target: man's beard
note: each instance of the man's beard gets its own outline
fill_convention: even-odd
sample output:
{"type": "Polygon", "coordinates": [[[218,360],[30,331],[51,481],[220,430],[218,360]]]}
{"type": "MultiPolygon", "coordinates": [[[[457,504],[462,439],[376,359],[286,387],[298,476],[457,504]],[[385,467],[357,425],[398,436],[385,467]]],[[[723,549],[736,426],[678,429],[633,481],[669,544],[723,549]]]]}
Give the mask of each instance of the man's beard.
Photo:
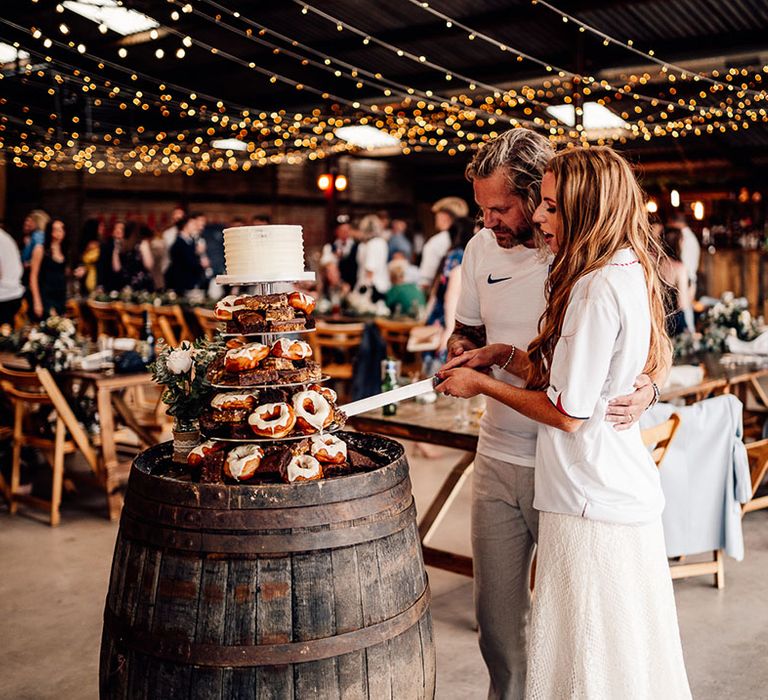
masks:
{"type": "Polygon", "coordinates": [[[524,224],[514,229],[503,227],[496,227],[492,229],[494,235],[497,243],[500,248],[509,249],[521,244],[531,246],[534,242],[534,234],[530,226],[524,224]]]}

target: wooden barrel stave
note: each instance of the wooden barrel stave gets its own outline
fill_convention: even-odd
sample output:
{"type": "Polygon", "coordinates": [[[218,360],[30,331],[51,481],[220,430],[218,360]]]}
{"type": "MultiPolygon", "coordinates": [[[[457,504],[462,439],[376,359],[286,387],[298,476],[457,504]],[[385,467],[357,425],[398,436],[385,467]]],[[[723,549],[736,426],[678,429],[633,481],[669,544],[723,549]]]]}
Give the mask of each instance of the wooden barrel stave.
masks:
{"type": "MultiPolygon", "coordinates": [[[[427,587],[417,529],[412,516],[409,523],[382,537],[345,546],[291,553],[248,551],[235,554],[185,551],[142,541],[118,535],[107,607],[109,615],[130,627],[134,640],[153,637],[191,640],[192,645],[250,646],[321,640],[385,622],[414,605],[427,587]]],[[[141,652],[141,643],[127,645],[105,629],[102,660],[102,698],[155,697],[162,687],[163,697],[226,698],[431,698],[434,693],[434,652],[430,619],[427,610],[405,630],[385,641],[327,658],[291,664],[265,664],[243,668],[200,666],[163,659],[141,652]]],[[[175,494],[159,494],[143,473],[143,484],[126,498],[126,518],[159,517],[164,526],[192,530],[203,522],[213,531],[227,532],[227,520],[234,529],[231,537],[259,539],[260,533],[285,534],[286,529],[259,529],[257,536],[244,531],[258,521],[265,522],[263,513],[211,516],[225,501],[233,511],[259,503],[275,510],[275,523],[283,510],[295,515],[295,509],[280,508],[268,489],[232,487],[229,495],[188,484],[181,504],[174,499],[185,489],[174,482],[175,494]],[[180,509],[199,509],[190,514],[180,509]]],[[[350,490],[358,497],[344,501],[338,480],[329,481],[318,506],[317,495],[300,494],[307,509],[317,508],[312,523],[328,517],[333,523],[289,530],[334,537],[356,527],[389,520],[412,505],[406,465],[402,457],[387,468],[348,478],[357,481],[350,490]],[[355,500],[381,501],[380,493],[396,494],[395,502],[378,511],[355,500]],[[366,489],[359,476],[373,476],[366,489]]],[[[183,644],[174,653],[184,655],[183,644]]]]}

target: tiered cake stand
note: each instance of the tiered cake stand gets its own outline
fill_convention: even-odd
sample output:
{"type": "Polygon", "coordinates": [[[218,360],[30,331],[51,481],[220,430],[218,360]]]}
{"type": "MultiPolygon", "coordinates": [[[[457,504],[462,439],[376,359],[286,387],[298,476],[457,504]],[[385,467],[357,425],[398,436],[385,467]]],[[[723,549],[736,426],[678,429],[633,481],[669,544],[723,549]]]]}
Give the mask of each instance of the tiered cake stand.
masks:
{"type": "MultiPolygon", "coordinates": [[[[216,283],[225,286],[234,286],[253,288],[252,296],[264,296],[276,293],[275,288],[278,283],[291,283],[299,281],[315,281],[315,272],[303,272],[294,274],[289,280],[282,276],[278,278],[254,280],[244,276],[221,275],[216,278],[216,283]]],[[[323,375],[318,379],[283,384],[279,383],[244,385],[237,386],[218,384],[211,384],[214,388],[222,392],[241,393],[251,390],[257,391],[271,388],[303,390],[307,385],[324,383],[331,378],[327,375],[323,375]]],[[[229,338],[242,337],[248,339],[252,338],[271,347],[278,338],[292,335],[313,333],[315,328],[306,328],[301,330],[257,333],[224,333],[222,337],[229,338]]],[[[237,444],[258,444],[287,442],[306,439],[310,435],[302,434],[290,435],[280,438],[262,438],[255,435],[251,438],[226,438],[203,432],[207,438],[216,441],[237,444]]],[[[323,434],[336,432],[343,427],[334,422],[322,430],[323,434]]]]}

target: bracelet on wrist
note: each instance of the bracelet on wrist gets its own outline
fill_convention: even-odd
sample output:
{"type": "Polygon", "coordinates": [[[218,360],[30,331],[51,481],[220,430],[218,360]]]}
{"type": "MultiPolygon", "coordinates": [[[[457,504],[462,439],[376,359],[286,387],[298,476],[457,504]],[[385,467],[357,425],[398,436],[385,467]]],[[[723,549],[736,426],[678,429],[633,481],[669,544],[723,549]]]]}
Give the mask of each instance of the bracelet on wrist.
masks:
{"type": "Polygon", "coordinates": [[[499,365],[500,370],[505,370],[514,358],[516,351],[516,346],[513,345],[510,353],[505,362],[501,365],[499,365]]]}
{"type": "Polygon", "coordinates": [[[651,408],[659,401],[661,392],[658,386],[655,382],[652,382],[652,387],[654,395],[651,401],[647,407],[646,410],[651,408]]]}

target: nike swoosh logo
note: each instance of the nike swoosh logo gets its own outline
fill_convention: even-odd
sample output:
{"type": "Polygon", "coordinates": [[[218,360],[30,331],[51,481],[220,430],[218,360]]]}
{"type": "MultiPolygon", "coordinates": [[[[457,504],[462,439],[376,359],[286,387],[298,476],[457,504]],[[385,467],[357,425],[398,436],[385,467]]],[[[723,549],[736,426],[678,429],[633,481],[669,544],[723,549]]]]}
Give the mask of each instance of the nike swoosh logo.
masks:
{"type": "Polygon", "coordinates": [[[509,280],[512,277],[505,277],[494,279],[492,278],[491,274],[489,274],[487,279],[487,283],[489,284],[493,284],[509,280]]]}

